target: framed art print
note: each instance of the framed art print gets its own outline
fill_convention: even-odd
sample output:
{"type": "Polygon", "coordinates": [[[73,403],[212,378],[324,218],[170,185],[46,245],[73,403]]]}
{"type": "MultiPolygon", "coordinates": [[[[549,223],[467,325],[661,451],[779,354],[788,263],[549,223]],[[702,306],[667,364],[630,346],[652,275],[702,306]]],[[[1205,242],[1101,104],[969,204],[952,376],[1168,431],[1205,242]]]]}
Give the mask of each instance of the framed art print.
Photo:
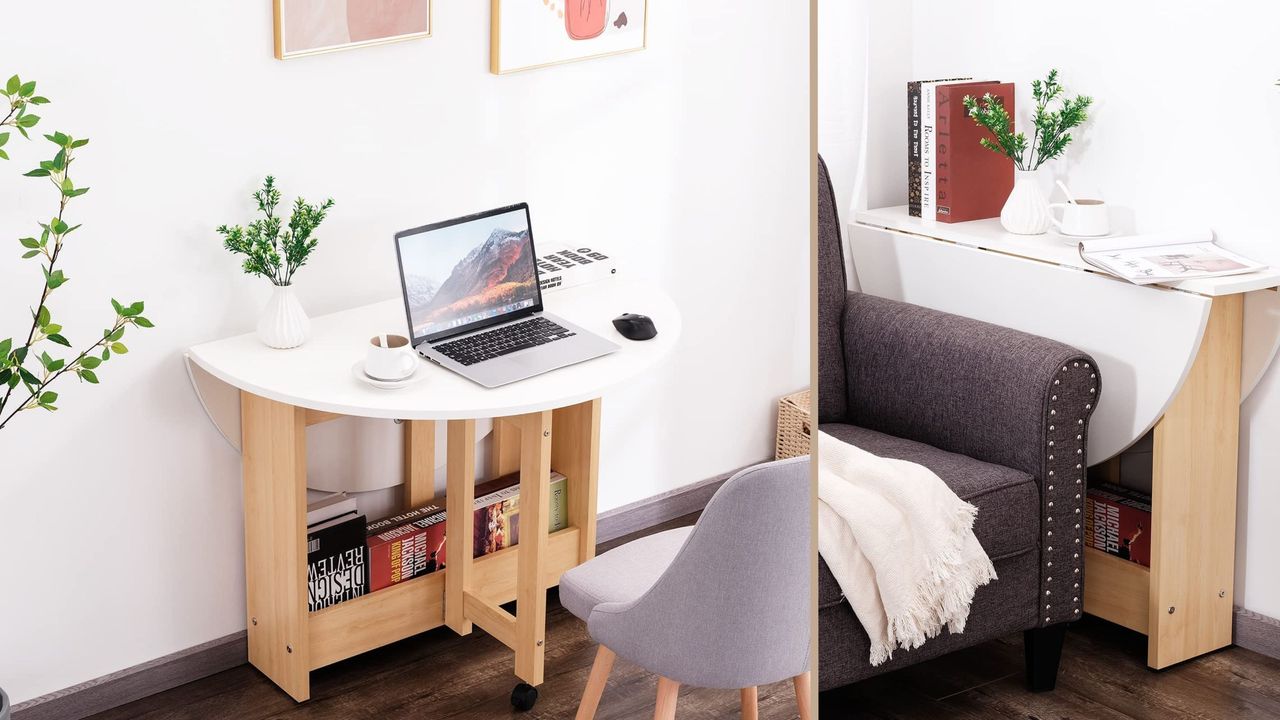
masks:
{"type": "Polygon", "coordinates": [[[492,0],[491,37],[491,72],[501,74],[562,63],[645,49],[647,30],[647,0],[492,0]]]}
{"type": "Polygon", "coordinates": [[[275,58],[284,59],[431,36],[432,0],[274,0],[275,42],[275,58]]]}

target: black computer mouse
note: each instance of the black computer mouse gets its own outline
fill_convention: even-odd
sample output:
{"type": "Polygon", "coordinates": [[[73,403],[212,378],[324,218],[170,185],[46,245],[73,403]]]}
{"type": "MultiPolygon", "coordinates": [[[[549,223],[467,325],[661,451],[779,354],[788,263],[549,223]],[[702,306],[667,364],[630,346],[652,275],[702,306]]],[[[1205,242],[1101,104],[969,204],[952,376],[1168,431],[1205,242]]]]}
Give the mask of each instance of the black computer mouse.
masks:
{"type": "Polygon", "coordinates": [[[625,313],[612,320],[613,324],[619,333],[629,340],[640,341],[651,339],[657,335],[657,330],[652,320],[648,316],[632,313],[625,313]]]}

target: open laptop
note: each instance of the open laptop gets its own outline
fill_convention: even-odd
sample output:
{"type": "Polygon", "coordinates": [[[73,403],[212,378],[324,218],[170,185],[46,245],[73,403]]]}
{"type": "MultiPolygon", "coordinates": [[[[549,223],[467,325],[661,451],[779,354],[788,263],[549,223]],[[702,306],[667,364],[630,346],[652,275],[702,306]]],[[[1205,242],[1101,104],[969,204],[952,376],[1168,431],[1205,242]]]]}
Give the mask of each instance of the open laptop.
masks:
{"type": "Polygon", "coordinates": [[[399,232],[394,236],[412,345],[423,357],[486,387],[496,387],[614,352],[620,347],[598,335],[544,312],[528,207],[522,203],[399,232]]]}

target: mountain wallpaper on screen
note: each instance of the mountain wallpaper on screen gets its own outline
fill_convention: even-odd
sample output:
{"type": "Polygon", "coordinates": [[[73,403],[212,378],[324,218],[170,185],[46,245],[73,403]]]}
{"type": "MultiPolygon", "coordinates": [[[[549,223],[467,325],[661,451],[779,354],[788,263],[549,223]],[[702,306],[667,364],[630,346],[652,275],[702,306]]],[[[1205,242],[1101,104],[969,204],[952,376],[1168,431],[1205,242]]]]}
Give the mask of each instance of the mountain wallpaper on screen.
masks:
{"type": "Polygon", "coordinates": [[[536,293],[534,263],[527,230],[511,231],[499,228],[494,230],[483,244],[475,248],[456,264],[448,277],[430,299],[423,304],[414,306],[413,314],[416,322],[423,324],[436,322],[440,319],[469,314],[480,308],[492,307],[531,297],[536,293]]]}

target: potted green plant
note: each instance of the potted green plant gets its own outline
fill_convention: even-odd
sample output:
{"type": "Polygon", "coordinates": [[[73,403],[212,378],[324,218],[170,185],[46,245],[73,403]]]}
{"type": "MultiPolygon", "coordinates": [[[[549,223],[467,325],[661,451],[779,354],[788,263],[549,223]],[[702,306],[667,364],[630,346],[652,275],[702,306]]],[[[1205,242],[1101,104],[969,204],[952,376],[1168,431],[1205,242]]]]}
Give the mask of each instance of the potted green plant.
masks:
{"type": "Polygon", "coordinates": [[[247,227],[222,225],[216,229],[224,238],[224,247],[232,253],[245,256],[241,267],[246,273],[267,278],[273,285],[273,293],[264,309],[257,328],[259,338],[268,346],[280,349],[298,347],[308,338],[310,321],[294,293],[292,284],[295,273],[306,264],[318,243],[313,234],[335,202],[331,198],[319,205],[311,205],[298,196],[286,227],[275,211],[282,195],[275,185],[274,176],[265,177],[263,187],[252,195],[263,217],[252,221],[247,227]]]}
{"type": "Polygon", "coordinates": [[[1032,121],[1035,129],[1029,144],[1025,133],[1013,131],[1013,120],[999,98],[988,93],[980,98],[966,96],[963,100],[966,110],[975,123],[989,131],[994,138],[981,138],[980,143],[986,148],[1010,158],[1015,165],[1015,185],[1000,213],[1001,225],[1009,232],[1019,234],[1044,234],[1048,229],[1051,220],[1048,204],[1035,174],[1044,162],[1060,157],[1072,140],[1071,130],[1083,124],[1088,118],[1087,111],[1093,101],[1091,97],[1081,95],[1062,99],[1064,88],[1058,81],[1058,71],[1052,68],[1044,80],[1034,80],[1031,85],[1035,109],[1032,121]],[[1057,110],[1050,110],[1049,105],[1061,98],[1057,110]]]}
{"type": "MultiPolygon", "coordinates": [[[[58,394],[54,385],[70,375],[84,383],[98,384],[102,364],[129,351],[122,341],[127,328],[150,328],[154,325],[141,314],[145,305],[140,301],[126,305],[111,299],[115,320],[95,339],[77,352],[60,320],[54,316],[50,300],[70,280],[60,265],[69,244],[68,238],[82,226],[73,222],[68,209],[73,200],[88,193],[90,188],[77,186],[70,175],[79,150],[90,141],[61,132],[43,135],[56,149],[51,159],[43,161],[24,175],[49,182],[57,196],[56,213],[36,223],[40,232],[19,239],[23,260],[38,262],[42,277],[38,301],[29,308],[30,322],[25,335],[0,339],[0,430],[27,410],[57,411],[58,394]]],[[[0,91],[0,159],[10,159],[4,148],[14,130],[29,140],[29,132],[42,120],[32,109],[50,101],[36,93],[36,83],[11,76],[0,91]]],[[[7,699],[0,693],[0,720],[7,720],[7,699]]]]}

